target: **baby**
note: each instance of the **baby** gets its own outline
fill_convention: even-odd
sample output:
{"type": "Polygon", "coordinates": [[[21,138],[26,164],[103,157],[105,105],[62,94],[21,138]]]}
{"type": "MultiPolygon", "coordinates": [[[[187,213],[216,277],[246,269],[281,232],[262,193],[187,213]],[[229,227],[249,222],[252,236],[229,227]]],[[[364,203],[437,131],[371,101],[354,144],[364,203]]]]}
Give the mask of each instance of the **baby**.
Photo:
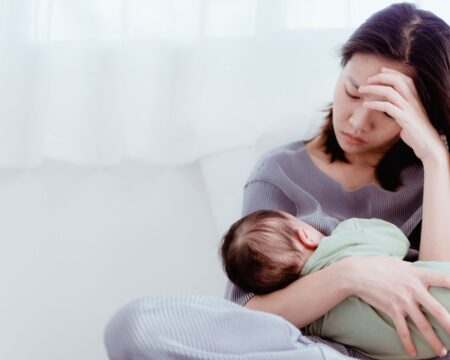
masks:
{"type": "Polygon", "coordinates": [[[299,278],[303,266],[317,247],[324,235],[310,225],[287,213],[269,210],[259,210],[239,220],[233,224],[223,238],[221,249],[222,262],[226,273],[231,281],[244,290],[257,294],[266,294],[282,288],[299,278]]]}
{"type": "MultiPolygon", "coordinates": [[[[224,269],[231,281],[243,289],[258,294],[265,294],[283,288],[300,277],[323,268],[345,257],[352,256],[393,256],[403,259],[409,249],[409,241],[400,229],[393,224],[379,219],[363,219],[351,218],[340,223],[329,236],[325,236],[313,227],[288,213],[268,210],[261,210],[244,217],[233,224],[223,238],[220,250],[224,269]]],[[[407,321],[417,352],[416,357],[412,357],[405,352],[393,322],[390,317],[367,304],[357,297],[351,296],[323,316],[301,330],[304,334],[321,336],[339,342],[357,347],[369,356],[378,359],[428,359],[437,356],[408,317],[407,321]]],[[[450,274],[450,262],[434,261],[417,261],[411,264],[418,267],[450,274]]],[[[424,310],[425,315],[446,347],[450,348],[450,336],[435,318],[424,310]]],[[[450,310],[450,290],[442,288],[430,287],[429,292],[442,304],[450,310]]]]}

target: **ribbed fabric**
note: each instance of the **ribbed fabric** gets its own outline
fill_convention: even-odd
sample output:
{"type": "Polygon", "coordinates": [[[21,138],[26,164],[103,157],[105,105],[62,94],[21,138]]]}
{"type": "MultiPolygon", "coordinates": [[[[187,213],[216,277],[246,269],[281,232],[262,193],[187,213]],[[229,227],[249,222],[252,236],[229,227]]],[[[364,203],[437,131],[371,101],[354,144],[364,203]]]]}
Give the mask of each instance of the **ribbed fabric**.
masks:
{"type": "MultiPolygon", "coordinates": [[[[348,349],[341,344],[316,337],[305,338],[297,328],[281,317],[267,313],[250,310],[219,297],[196,295],[172,295],[147,297],[136,300],[120,309],[112,318],[107,325],[104,336],[107,353],[110,360],[261,360],[344,360],[352,358],[366,360],[372,359],[355,349],[348,349]]],[[[438,359],[450,360],[450,356],[438,359]]]]}
{"type": "Polygon", "coordinates": [[[395,192],[388,191],[376,184],[367,184],[353,190],[347,190],[340,184],[325,174],[317,167],[304,147],[304,141],[298,141],[275,149],[266,154],[258,163],[245,186],[243,216],[259,209],[268,209],[283,210],[296,216],[313,226],[326,235],[329,235],[339,222],[352,217],[365,218],[379,218],[396,224],[408,237],[421,220],[421,208],[423,197],[423,167],[416,164],[406,168],[401,172],[400,177],[404,185],[395,192]]]}
{"type": "MultiPolygon", "coordinates": [[[[243,216],[257,210],[264,209],[283,210],[301,219],[328,236],[340,222],[346,219],[354,217],[363,218],[379,218],[394,223],[409,237],[412,247],[418,249],[419,243],[420,225],[422,214],[423,186],[423,168],[419,165],[414,165],[404,169],[400,175],[403,186],[395,192],[388,191],[376,184],[368,184],[353,190],[348,190],[324,173],[317,167],[304,147],[304,141],[297,141],[270,151],[261,158],[245,184],[244,193],[243,216]]],[[[225,293],[225,298],[244,306],[254,295],[235,286],[228,281],[225,293]]],[[[344,347],[353,355],[363,359],[368,358],[351,347],[344,347]]],[[[408,252],[407,260],[413,260],[417,254],[413,250],[408,252]]],[[[333,347],[342,352],[342,349],[334,343],[333,347]]]]}
{"type": "Polygon", "coordinates": [[[164,360],[168,359],[199,360],[235,360],[239,359],[258,360],[341,360],[350,359],[327,346],[305,339],[297,328],[279,316],[257,311],[253,311],[218,297],[194,295],[148,297],[137,300],[119,310],[107,325],[105,333],[105,346],[110,360],[164,360]]]}
{"type": "MultiPolygon", "coordinates": [[[[419,165],[413,165],[403,170],[400,175],[404,186],[395,192],[388,191],[376,184],[370,184],[362,186],[354,190],[347,190],[340,184],[325,174],[317,167],[304,147],[304,141],[297,141],[274,149],[261,158],[249,178],[244,189],[243,216],[257,210],[264,209],[283,210],[301,219],[328,236],[341,221],[352,217],[365,218],[379,218],[395,224],[404,232],[406,236],[410,236],[415,228],[420,223],[422,214],[423,186],[423,168],[419,165]]],[[[254,295],[241,290],[228,282],[224,297],[243,306],[254,295]]],[[[410,239],[412,246],[418,248],[419,241],[410,239]]]]}
{"type": "MultiPolygon", "coordinates": [[[[228,283],[225,297],[231,301],[215,297],[192,295],[150,297],[137,300],[122,308],[110,321],[105,332],[105,343],[110,360],[195,359],[227,360],[231,359],[328,360],[349,359],[347,355],[361,359],[370,359],[355,349],[321,339],[303,336],[297,328],[282,318],[271,314],[251,310],[241,307],[254,295],[243,291],[228,283]]],[[[389,192],[374,184],[366,185],[350,192],[318,169],[304,148],[304,143],[300,141],[276,149],[263,156],[245,185],[243,215],[261,209],[284,210],[304,220],[328,236],[341,220],[352,217],[367,218],[380,218],[394,223],[409,237],[413,232],[417,236],[420,230],[423,178],[422,166],[412,166],[402,172],[401,177],[405,185],[396,192],[389,192]]],[[[418,241],[411,241],[413,247],[418,248],[418,241]]],[[[413,259],[417,253],[409,252],[413,259]]]]}

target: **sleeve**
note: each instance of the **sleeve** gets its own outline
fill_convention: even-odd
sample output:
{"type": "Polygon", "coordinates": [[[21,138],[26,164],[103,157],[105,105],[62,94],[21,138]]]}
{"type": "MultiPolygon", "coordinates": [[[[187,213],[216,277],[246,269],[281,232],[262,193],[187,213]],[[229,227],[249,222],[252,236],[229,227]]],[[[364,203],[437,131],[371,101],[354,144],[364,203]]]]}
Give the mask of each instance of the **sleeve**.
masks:
{"type": "MultiPolygon", "coordinates": [[[[296,206],[281,190],[274,185],[268,182],[259,180],[254,180],[247,183],[244,188],[244,194],[243,211],[242,216],[246,216],[252,212],[263,209],[280,210],[296,215],[296,206]]],[[[225,295],[226,299],[243,306],[255,295],[245,291],[236,286],[228,280],[225,295]]]]}
{"type": "Polygon", "coordinates": [[[419,250],[420,242],[421,229],[422,221],[420,221],[409,236],[410,237],[408,237],[411,244],[411,248],[417,250],[419,250]]]}
{"type": "Polygon", "coordinates": [[[418,225],[417,225],[409,236],[408,238],[410,242],[411,246],[407,254],[404,259],[405,261],[412,262],[418,261],[418,258],[419,254],[418,250],[420,246],[420,242],[421,228],[422,222],[420,221],[418,225]]]}

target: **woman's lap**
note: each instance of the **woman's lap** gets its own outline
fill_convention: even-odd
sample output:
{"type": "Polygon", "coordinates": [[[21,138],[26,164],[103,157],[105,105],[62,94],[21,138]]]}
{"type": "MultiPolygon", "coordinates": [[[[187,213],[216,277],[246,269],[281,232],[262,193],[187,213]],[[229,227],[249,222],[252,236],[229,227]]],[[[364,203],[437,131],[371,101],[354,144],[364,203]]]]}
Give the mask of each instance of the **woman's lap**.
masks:
{"type": "MultiPolygon", "coordinates": [[[[136,300],[120,309],[109,322],[105,331],[105,343],[109,358],[113,360],[144,360],[155,359],[196,360],[200,359],[219,360],[252,359],[264,360],[268,359],[291,360],[305,359],[316,360],[341,360],[353,358],[366,360],[370,358],[352,348],[347,348],[341,344],[315,337],[306,337],[293,325],[279,316],[247,309],[222,298],[202,295],[174,295],[146,297],[136,300]]],[[[450,356],[442,359],[450,360],[450,356]]]]}
{"type": "Polygon", "coordinates": [[[303,336],[297,328],[282,318],[271,314],[250,310],[219,297],[195,295],[176,295],[174,296],[158,296],[142,298],[132,302],[118,311],[109,322],[105,331],[105,343],[109,358],[113,360],[182,359],[209,359],[213,360],[250,359],[281,359],[342,360],[350,358],[335,351],[326,345],[316,343],[303,336]]]}

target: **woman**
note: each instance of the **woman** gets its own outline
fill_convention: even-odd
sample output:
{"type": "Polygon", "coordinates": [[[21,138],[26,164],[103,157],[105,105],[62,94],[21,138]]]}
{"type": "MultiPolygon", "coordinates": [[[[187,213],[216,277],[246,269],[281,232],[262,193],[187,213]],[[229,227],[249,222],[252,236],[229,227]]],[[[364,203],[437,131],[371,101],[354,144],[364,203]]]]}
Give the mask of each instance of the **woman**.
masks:
{"type": "MultiPolygon", "coordinates": [[[[376,217],[392,222],[401,228],[419,253],[419,260],[450,260],[450,241],[447,222],[450,217],[450,155],[444,139],[450,139],[450,27],[432,13],[416,9],[412,4],[393,5],[375,14],[357,29],[342,49],[342,71],[335,88],[334,97],[321,132],[311,140],[292,143],[266,154],[257,165],[245,187],[243,216],[258,209],[283,210],[296,216],[328,235],[341,220],[352,217],[376,217]]],[[[132,304],[120,311],[109,324],[106,333],[106,343],[110,359],[173,358],[193,359],[208,358],[270,358],[339,358],[337,354],[303,356],[302,350],[311,348],[310,342],[295,331],[320,317],[349,296],[357,296],[391,318],[406,352],[414,356],[415,350],[405,319],[408,315],[438,356],[447,352],[421,311],[430,311],[450,334],[450,315],[427,291],[429,286],[450,287],[450,279],[446,275],[415,269],[406,262],[384,257],[352,257],[340,261],[326,268],[302,278],[285,288],[263,296],[252,296],[230,284],[227,295],[231,300],[259,312],[239,311],[233,306],[227,310],[227,304],[192,297],[178,301],[174,299],[147,299],[132,304]],[[281,337],[273,321],[282,321],[281,317],[291,322],[278,323],[288,333],[281,337]],[[176,323],[171,316],[176,310],[181,314],[176,323]],[[196,337],[190,342],[184,340],[194,333],[196,337]],[[225,321],[220,321],[220,314],[226,314],[225,321]],[[155,345],[162,337],[168,341],[155,345]],[[282,342],[291,337],[290,346],[282,342]]]]}

